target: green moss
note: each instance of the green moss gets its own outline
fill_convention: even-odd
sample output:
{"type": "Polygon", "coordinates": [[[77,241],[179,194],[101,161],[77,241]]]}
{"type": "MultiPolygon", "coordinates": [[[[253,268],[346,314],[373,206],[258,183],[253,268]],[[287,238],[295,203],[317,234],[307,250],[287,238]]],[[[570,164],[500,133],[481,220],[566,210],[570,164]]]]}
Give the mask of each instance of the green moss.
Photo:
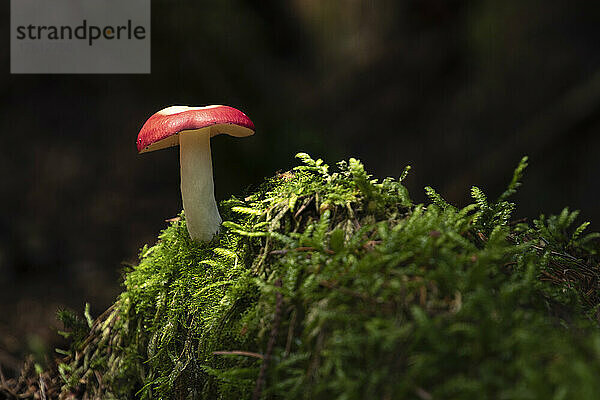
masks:
{"type": "Polygon", "coordinates": [[[140,262],[125,274],[124,289],[114,306],[95,320],[86,336],[81,320],[65,314],[75,328],[72,350],[59,368],[65,381],[64,391],[81,391],[104,398],[185,398],[218,399],[269,398],[309,399],[420,398],[590,399],[600,392],[600,336],[597,323],[599,276],[596,235],[583,236],[586,224],[572,229],[577,214],[564,210],[559,216],[537,218],[532,224],[509,222],[514,205],[507,200],[517,188],[527,160],[521,161],[506,192],[492,203],[479,188],[472,188],[473,204],[460,209],[446,203],[432,188],[425,188],[433,204],[413,204],[402,182],[409,168],[398,179],[372,180],[358,160],[339,163],[335,173],[321,161],[300,153],[303,165],[268,180],[248,198],[224,201],[220,208],[225,221],[221,233],[210,243],[192,243],[187,233],[183,214],[160,234],[157,244],[140,250],[140,262]]]}

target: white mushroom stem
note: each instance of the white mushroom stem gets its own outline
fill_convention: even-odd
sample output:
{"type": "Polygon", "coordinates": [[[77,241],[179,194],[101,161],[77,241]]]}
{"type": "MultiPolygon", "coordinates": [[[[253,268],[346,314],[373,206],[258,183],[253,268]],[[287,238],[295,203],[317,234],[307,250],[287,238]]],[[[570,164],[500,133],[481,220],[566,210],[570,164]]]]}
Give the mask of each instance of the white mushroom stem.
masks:
{"type": "Polygon", "coordinates": [[[181,188],[183,205],[188,231],[192,239],[196,241],[210,241],[219,230],[222,220],[219,213],[214,195],[214,189],[210,143],[211,137],[209,127],[197,130],[184,131],[179,134],[181,179],[181,188]]]}

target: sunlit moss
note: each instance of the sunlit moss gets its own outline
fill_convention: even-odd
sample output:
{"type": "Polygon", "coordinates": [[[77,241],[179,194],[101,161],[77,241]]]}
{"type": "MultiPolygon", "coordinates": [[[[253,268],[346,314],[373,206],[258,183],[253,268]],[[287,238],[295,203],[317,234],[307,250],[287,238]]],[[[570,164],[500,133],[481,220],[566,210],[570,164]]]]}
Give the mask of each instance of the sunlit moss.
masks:
{"type": "Polygon", "coordinates": [[[409,168],[397,179],[373,180],[356,159],[338,163],[336,170],[301,153],[302,165],[268,180],[255,192],[244,199],[231,198],[219,206],[225,221],[221,233],[210,243],[193,243],[188,236],[183,215],[162,232],[156,245],[141,249],[139,264],[126,272],[123,291],[112,308],[95,320],[91,327],[67,313],[62,316],[75,332],[69,356],[59,368],[65,381],[64,391],[82,391],[105,398],[166,398],[215,399],[272,398],[308,399],[423,398],[591,398],[600,391],[600,336],[597,327],[599,269],[593,235],[583,236],[584,225],[571,230],[576,215],[566,210],[558,216],[537,219],[532,225],[509,222],[514,205],[507,200],[517,187],[527,160],[522,160],[506,192],[492,203],[478,187],[472,190],[474,203],[461,209],[448,204],[431,187],[426,190],[433,204],[413,204],[402,182],[409,168]]]}

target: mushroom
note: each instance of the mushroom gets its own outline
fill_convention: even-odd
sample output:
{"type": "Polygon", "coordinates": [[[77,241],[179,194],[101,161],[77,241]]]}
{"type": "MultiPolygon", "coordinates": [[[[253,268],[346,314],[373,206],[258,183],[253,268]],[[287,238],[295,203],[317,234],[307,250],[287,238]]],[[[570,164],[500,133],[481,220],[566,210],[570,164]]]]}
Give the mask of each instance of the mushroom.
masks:
{"type": "Polygon", "coordinates": [[[146,121],[137,136],[137,148],[139,153],[143,153],[179,145],[180,149],[181,191],[188,232],[194,241],[210,241],[219,230],[222,220],[219,213],[214,195],[214,189],[210,143],[211,137],[222,134],[238,137],[254,135],[254,124],[243,112],[228,106],[212,105],[204,107],[172,106],[157,112],[146,121]]]}

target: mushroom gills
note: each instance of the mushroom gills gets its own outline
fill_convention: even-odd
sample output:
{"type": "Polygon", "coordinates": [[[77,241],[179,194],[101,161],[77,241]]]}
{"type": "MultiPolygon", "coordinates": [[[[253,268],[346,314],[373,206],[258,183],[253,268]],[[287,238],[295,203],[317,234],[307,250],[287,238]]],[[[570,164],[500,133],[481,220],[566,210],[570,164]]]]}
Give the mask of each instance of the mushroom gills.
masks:
{"type": "Polygon", "coordinates": [[[188,231],[192,239],[208,242],[218,233],[222,220],[219,213],[214,195],[214,187],[210,143],[211,127],[199,129],[179,132],[181,180],[181,188],[184,212],[188,231]]]}

